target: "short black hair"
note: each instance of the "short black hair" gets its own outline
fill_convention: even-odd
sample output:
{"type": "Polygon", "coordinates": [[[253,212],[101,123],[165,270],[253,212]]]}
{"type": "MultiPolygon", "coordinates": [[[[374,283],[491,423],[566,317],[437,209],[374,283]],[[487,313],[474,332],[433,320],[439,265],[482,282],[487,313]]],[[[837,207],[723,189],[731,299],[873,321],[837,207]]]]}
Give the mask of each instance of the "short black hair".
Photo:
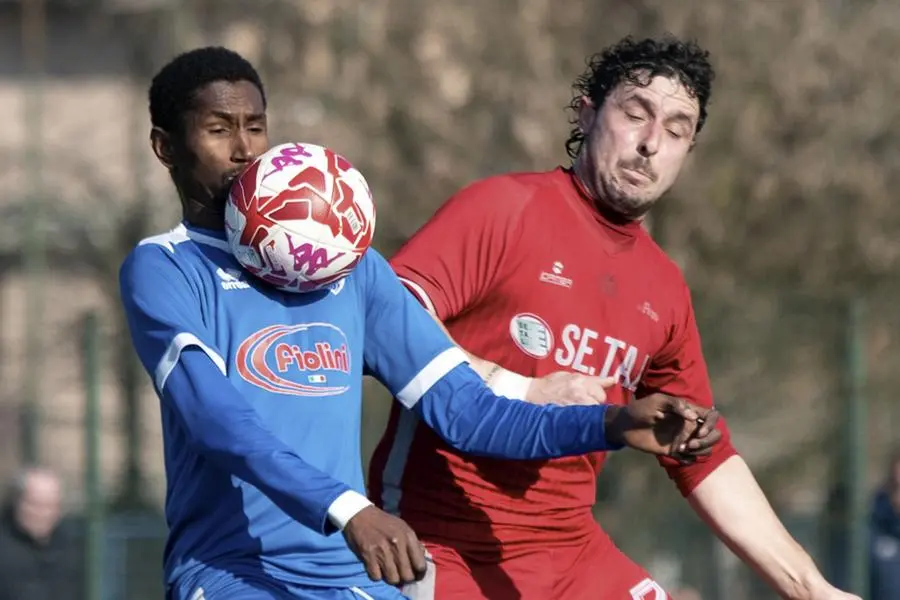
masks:
{"type": "Polygon", "coordinates": [[[266,98],[261,78],[252,64],[236,52],[223,47],[205,47],[186,52],[177,56],[162,68],[153,79],[149,91],[149,107],[152,126],[174,133],[181,130],[184,113],[191,109],[197,91],[206,85],[218,81],[236,82],[247,81],[259,88],[265,108],[266,98]]]}
{"type": "Polygon", "coordinates": [[[694,41],[682,41],[670,34],[657,39],[648,38],[639,41],[630,36],[588,58],[586,70],[573,82],[573,97],[568,107],[574,113],[569,123],[574,125],[566,142],[567,153],[574,160],[579,153],[584,141],[584,134],[578,126],[578,112],[581,96],[588,96],[599,110],[609,93],[624,81],[643,86],[648,85],[656,75],[676,77],[690,94],[697,99],[699,106],[699,117],[696,129],[698,134],[707,119],[707,107],[710,100],[715,72],[709,60],[709,52],[703,49],[694,41]]]}

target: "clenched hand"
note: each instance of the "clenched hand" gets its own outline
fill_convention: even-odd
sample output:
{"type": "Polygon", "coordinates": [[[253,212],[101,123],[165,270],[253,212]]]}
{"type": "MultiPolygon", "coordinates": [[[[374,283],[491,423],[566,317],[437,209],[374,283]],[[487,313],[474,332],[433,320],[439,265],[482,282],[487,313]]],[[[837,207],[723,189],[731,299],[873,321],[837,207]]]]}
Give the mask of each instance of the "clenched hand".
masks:
{"type": "Polygon", "coordinates": [[[673,457],[685,463],[694,462],[698,456],[707,455],[721,438],[721,432],[715,427],[719,414],[715,409],[705,409],[692,405],[684,400],[661,394],[654,394],[641,399],[633,399],[625,406],[610,406],[607,412],[607,437],[615,443],[620,443],[645,452],[673,457]]]}
{"type": "Polygon", "coordinates": [[[351,550],[362,560],[371,579],[376,581],[383,580],[392,585],[406,584],[422,579],[426,572],[425,550],[413,531],[405,522],[373,506],[369,506],[355,515],[344,528],[343,533],[351,550]]]}

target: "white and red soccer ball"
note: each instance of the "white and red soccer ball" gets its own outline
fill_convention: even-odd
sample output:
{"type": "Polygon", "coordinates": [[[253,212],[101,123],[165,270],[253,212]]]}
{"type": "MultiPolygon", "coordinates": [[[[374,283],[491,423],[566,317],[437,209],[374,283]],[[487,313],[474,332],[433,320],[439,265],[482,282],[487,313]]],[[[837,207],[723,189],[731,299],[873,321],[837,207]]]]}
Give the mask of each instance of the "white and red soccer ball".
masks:
{"type": "Polygon", "coordinates": [[[340,280],[354,269],[371,244],[376,218],[374,202],[366,179],[346,159],[327,148],[311,144],[289,143],[274,147],[256,159],[233,183],[226,205],[226,235],[233,254],[246,270],[281,290],[292,292],[308,292],[323,288],[340,280]]]}

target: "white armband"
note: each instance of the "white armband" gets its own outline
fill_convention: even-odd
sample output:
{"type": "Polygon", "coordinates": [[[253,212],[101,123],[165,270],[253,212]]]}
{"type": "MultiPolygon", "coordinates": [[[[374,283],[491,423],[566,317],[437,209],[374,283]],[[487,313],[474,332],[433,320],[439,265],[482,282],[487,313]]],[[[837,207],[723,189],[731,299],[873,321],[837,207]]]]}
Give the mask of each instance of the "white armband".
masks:
{"type": "Polygon", "coordinates": [[[500,367],[496,366],[485,380],[487,385],[496,395],[506,397],[511,399],[524,401],[533,378],[526,377],[500,367]]]}
{"type": "Polygon", "coordinates": [[[348,490],[336,498],[327,510],[327,514],[328,518],[335,527],[342,531],[349,521],[361,511],[366,508],[374,504],[365,496],[352,490],[348,490]]]}

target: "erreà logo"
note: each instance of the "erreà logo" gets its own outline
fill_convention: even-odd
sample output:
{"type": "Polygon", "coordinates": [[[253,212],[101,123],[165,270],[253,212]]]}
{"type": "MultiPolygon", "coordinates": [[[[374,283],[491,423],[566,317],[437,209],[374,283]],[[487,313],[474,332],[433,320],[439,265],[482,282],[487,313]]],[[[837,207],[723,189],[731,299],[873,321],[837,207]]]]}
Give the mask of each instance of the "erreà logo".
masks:
{"type": "Polygon", "coordinates": [[[310,323],[291,325],[275,325],[267,327],[251,335],[241,343],[237,351],[235,361],[238,372],[244,380],[269,392],[295,396],[320,397],[339,395],[349,390],[350,354],[347,338],[341,329],[329,323],[310,323]]]}

